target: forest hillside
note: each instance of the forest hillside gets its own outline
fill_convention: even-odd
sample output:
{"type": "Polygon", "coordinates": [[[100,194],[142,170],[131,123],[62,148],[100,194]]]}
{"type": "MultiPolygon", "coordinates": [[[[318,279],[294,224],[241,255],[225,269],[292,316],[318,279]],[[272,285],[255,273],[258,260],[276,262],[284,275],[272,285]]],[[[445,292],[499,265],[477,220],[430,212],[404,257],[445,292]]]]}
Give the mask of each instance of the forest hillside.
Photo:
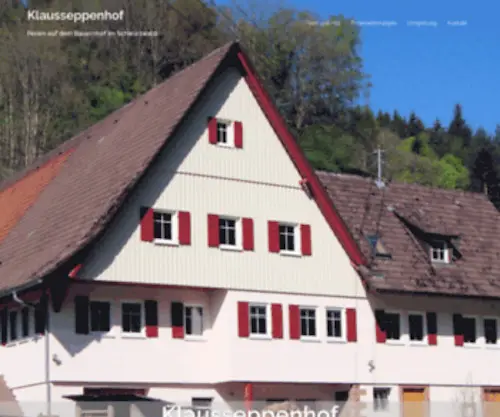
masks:
{"type": "Polygon", "coordinates": [[[212,50],[231,40],[238,40],[252,57],[260,75],[314,167],[321,170],[376,175],[376,149],[383,149],[385,179],[419,183],[430,186],[485,192],[499,208],[500,127],[491,135],[482,129],[472,132],[459,102],[452,110],[453,118],[449,126],[443,126],[438,119],[432,126],[425,126],[417,114],[373,113],[369,107],[359,105],[361,98],[369,97],[371,87],[369,74],[365,74],[360,49],[361,41],[359,29],[343,16],[331,16],[329,25],[315,25],[316,16],[309,12],[281,8],[272,12],[258,7],[244,9],[236,4],[225,8],[216,7],[214,1],[186,0],[58,0],[29,0],[29,8],[44,11],[85,11],[124,10],[125,21],[76,23],[28,21],[26,6],[18,2],[2,0],[0,4],[0,27],[2,34],[0,51],[0,180],[21,169],[43,154],[212,50]],[[158,31],[158,36],[129,37],[113,36],[29,36],[29,31],[69,30],[104,30],[158,31]]]}

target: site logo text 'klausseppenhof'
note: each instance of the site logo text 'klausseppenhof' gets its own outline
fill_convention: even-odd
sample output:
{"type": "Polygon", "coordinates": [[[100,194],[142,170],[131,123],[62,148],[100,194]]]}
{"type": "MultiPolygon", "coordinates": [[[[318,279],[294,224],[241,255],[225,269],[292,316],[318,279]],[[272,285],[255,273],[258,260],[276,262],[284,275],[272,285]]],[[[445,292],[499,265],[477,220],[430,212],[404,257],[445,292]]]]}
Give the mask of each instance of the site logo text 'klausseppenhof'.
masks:
{"type": "Polygon", "coordinates": [[[102,11],[104,12],[41,12],[37,10],[29,10],[27,13],[28,20],[41,21],[71,21],[76,22],[99,21],[120,21],[124,19],[124,10],[116,12],[102,11]]]}
{"type": "Polygon", "coordinates": [[[326,410],[326,409],[318,411],[306,407],[302,409],[288,410],[276,410],[276,411],[267,409],[261,410],[249,410],[245,411],[241,410],[236,411],[198,410],[183,409],[178,406],[168,407],[164,407],[162,411],[162,417],[208,417],[234,417],[337,417],[341,408],[337,404],[332,406],[330,410],[326,410]]]}

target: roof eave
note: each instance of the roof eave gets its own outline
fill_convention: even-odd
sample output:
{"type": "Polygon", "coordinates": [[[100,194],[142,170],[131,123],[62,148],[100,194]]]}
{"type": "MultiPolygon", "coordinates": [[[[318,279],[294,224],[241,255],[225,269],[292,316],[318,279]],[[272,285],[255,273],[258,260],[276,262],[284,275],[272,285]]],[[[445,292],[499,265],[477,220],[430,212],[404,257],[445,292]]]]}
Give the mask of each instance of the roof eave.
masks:
{"type": "Polygon", "coordinates": [[[394,295],[419,296],[437,298],[452,298],[482,300],[500,300],[500,295],[478,294],[456,293],[438,292],[426,291],[412,290],[408,290],[385,288],[379,288],[373,287],[374,291],[379,294],[384,295],[394,295]]]}

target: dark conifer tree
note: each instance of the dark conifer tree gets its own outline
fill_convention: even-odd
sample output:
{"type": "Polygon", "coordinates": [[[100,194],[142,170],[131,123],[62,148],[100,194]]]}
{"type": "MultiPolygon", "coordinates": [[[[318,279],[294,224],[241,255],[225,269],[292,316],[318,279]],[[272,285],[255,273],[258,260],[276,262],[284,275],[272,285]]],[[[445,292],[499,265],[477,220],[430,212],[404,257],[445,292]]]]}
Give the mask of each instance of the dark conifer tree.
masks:
{"type": "Polygon", "coordinates": [[[492,154],[492,150],[488,147],[483,147],[478,153],[474,162],[472,173],[474,177],[479,183],[479,190],[485,193],[496,207],[500,210],[500,187],[498,174],[495,168],[494,159],[492,154]]]}
{"type": "Polygon", "coordinates": [[[462,138],[464,146],[469,146],[471,142],[472,132],[470,128],[465,121],[463,117],[462,107],[460,104],[456,104],[454,110],[454,115],[447,132],[451,135],[462,138]]]}
{"type": "Polygon", "coordinates": [[[408,124],[407,132],[408,136],[416,136],[422,132],[423,132],[425,128],[422,121],[416,116],[415,112],[411,112],[409,119],[408,124]]]}
{"type": "Polygon", "coordinates": [[[398,111],[394,111],[393,115],[392,126],[392,131],[397,134],[400,138],[404,138],[408,136],[406,120],[400,115],[398,111]]]}

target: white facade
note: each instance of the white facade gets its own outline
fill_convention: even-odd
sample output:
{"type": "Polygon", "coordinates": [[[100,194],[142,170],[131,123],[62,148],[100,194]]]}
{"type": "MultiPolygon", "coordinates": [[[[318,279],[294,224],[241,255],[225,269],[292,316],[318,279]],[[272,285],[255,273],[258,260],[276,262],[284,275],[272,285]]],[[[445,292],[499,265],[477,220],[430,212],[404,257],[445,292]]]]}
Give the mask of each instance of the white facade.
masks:
{"type": "MultiPolygon", "coordinates": [[[[242,400],[244,383],[254,383],[254,400],[261,401],[272,398],[333,401],[336,392],[351,384],[361,385],[361,402],[371,402],[373,387],[390,387],[391,415],[400,415],[401,385],[427,385],[432,415],[440,416],[447,411],[469,392],[480,403],[481,387],[500,385],[500,377],[495,366],[500,350],[483,345],[456,347],[453,342],[452,313],[462,313],[497,316],[498,306],[480,303],[395,297],[382,300],[367,298],[359,277],[344,250],[315,203],[299,186],[300,176],[244,81],[234,70],[221,75],[216,89],[205,99],[167,147],[164,154],[80,270],[78,277],[88,282],[72,284],[60,314],[51,312],[49,344],[42,335],[14,342],[1,349],[1,372],[29,416],[46,412],[47,392],[51,398],[53,413],[62,415],[74,408],[74,403],[62,397],[82,393],[82,387],[124,387],[147,388],[150,396],[164,400],[189,403],[192,398],[210,398],[225,407],[242,400]],[[408,342],[404,318],[400,343],[376,343],[373,309],[437,312],[439,333],[437,346],[413,345],[408,342]],[[140,239],[139,209],[142,205],[156,209],[190,212],[190,245],[162,245],[140,239]],[[253,218],[254,251],[224,250],[207,246],[207,214],[253,218]],[[238,332],[238,302],[282,305],[283,337],[239,337],[238,332]],[[270,220],[311,226],[312,256],[286,256],[268,251],[268,224],[270,220]],[[153,339],[141,334],[130,337],[121,331],[121,302],[154,300],[158,303],[159,335],[153,339]],[[111,329],[107,333],[82,335],[75,333],[74,295],[88,295],[91,300],[109,301],[111,305],[111,329]],[[176,339],[172,338],[172,301],[203,307],[203,337],[176,339]],[[209,116],[243,122],[243,149],[209,144],[206,121],[209,116]],[[290,340],[289,305],[307,306],[316,311],[317,338],[290,340]],[[339,308],[342,312],[342,340],[329,340],[326,334],[326,308],[339,308]],[[347,343],[345,309],[356,310],[356,341],[347,343]]],[[[370,405],[362,415],[371,415],[373,411],[370,405]]]]}
{"type": "Polygon", "coordinates": [[[147,182],[134,197],[81,271],[80,276],[88,280],[178,285],[185,286],[348,296],[363,296],[363,290],[360,281],[347,256],[314,201],[308,197],[298,184],[301,178],[289,156],[267,121],[245,82],[235,70],[222,76],[216,91],[203,102],[195,116],[191,117],[153,171],[147,182]],[[164,210],[178,210],[191,212],[191,245],[174,247],[146,244],[140,240],[139,210],[142,205],[164,210]],[[212,214],[253,218],[255,247],[252,252],[238,252],[209,248],[207,244],[207,215],[212,214]],[[311,225],[312,256],[303,257],[283,256],[268,251],[267,222],[272,220],[311,225]],[[243,149],[211,145],[208,140],[207,120],[210,116],[243,122],[243,149]]]}

